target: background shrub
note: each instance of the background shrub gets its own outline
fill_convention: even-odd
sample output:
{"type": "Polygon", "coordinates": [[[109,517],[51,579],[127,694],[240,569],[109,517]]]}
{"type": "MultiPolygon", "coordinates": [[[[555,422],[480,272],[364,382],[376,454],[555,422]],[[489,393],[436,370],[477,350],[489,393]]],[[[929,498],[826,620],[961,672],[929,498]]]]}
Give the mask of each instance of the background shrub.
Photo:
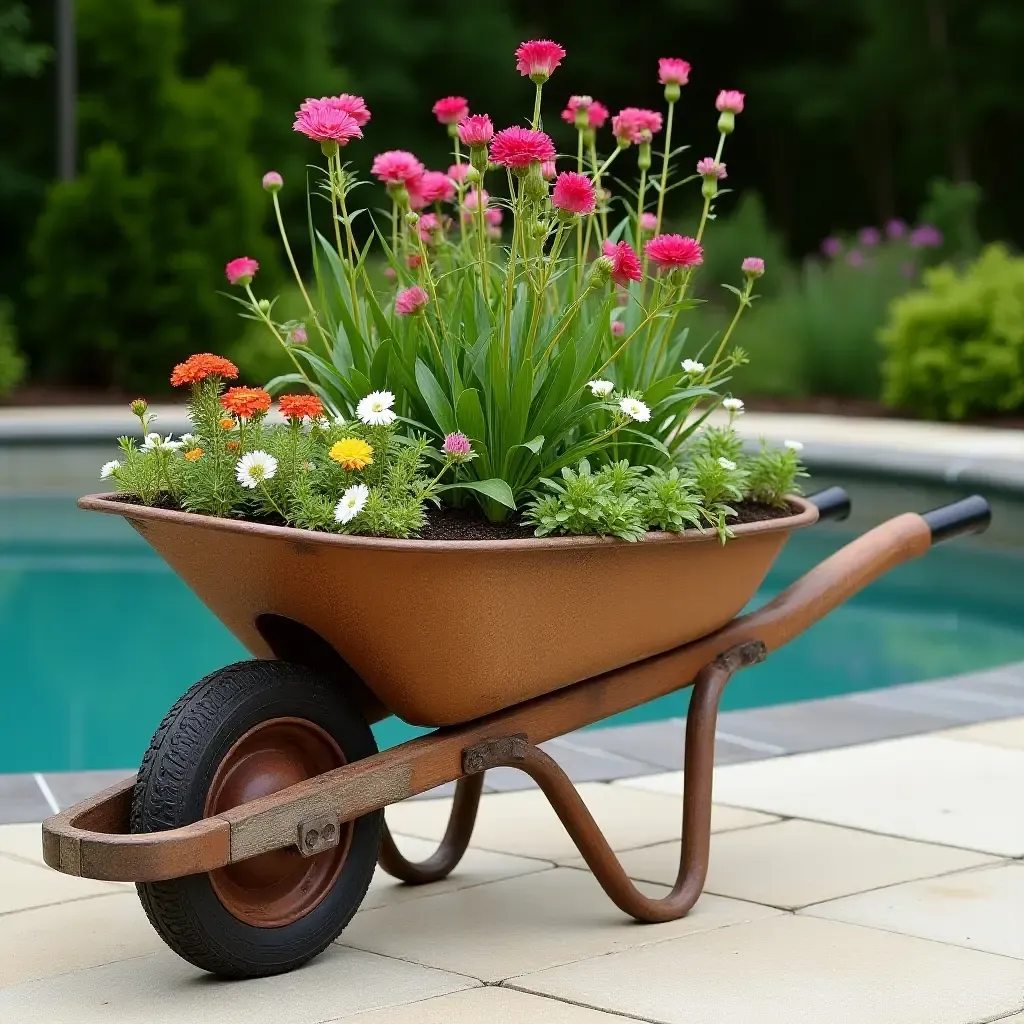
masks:
{"type": "Polygon", "coordinates": [[[7,395],[23,378],[25,362],[18,350],[11,305],[8,300],[0,298],[0,397],[7,395]]]}
{"type": "Polygon", "coordinates": [[[970,416],[1011,412],[1024,408],[1024,259],[1012,256],[1004,246],[993,245],[962,272],[947,264],[926,272],[923,287],[894,302],[880,339],[886,350],[884,366],[884,398],[887,403],[931,418],[962,419],[970,416]]]}

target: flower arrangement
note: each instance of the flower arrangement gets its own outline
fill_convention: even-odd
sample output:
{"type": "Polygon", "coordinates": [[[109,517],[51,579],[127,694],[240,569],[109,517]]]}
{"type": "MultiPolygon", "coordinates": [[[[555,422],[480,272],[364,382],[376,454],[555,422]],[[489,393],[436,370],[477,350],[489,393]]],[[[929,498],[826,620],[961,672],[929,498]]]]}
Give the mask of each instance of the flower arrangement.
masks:
{"type": "Polygon", "coordinates": [[[717,96],[717,147],[687,174],[678,167],[684,149],[673,138],[675,110],[691,71],[687,61],[664,57],[658,67],[666,111],[627,107],[614,114],[591,96],[571,96],[560,116],[574,130],[573,151],[561,154],[543,119],[545,88],[567,52],[551,40],[533,40],[516,50],[516,69],[534,84],[530,121],[500,129],[459,95],[440,98],[431,109],[454,148],[448,171],[429,170],[412,153],[394,149],[375,155],[370,173],[387,191],[389,210],[373,212],[353,207],[361,182],[342,154],[361,139],[372,115],[363,98],[346,94],[304,101],[295,115],[294,130],[318,145],[323,160],[310,195],[311,287],[300,275],[278,202],[283,178],[271,170],[263,179],[306,312],[301,320],[278,321],[272,300],[255,296],[256,261],[240,256],[225,267],[245,317],[261,322],[286,352],[294,369],[259,388],[224,387],[238,372],[226,359],[196,355],[174,369],[172,384],[190,386],[193,434],[178,441],[152,434],[145,409],[139,412],[145,443],[121,439],[122,459],[103,468],[121,489],[146,502],[166,500],[190,511],[216,515],[249,515],[314,528],[410,537],[423,527],[428,500],[473,509],[494,523],[518,514],[539,533],[605,533],[634,540],[648,529],[712,528],[725,539],[735,503],[751,498],[783,509],[801,471],[793,449],[744,458],[732,425],[743,404],[725,391],[732,371],[747,358],[729,340],[766,267],[754,256],[737,268],[735,316],[720,337],[695,346],[685,324],[693,275],[703,258],[702,242],[728,175],[722,152],[746,101],[742,93],[725,89],[717,96]],[[704,204],[693,236],[666,230],[663,201],[672,188],[698,182],[704,204]],[[634,188],[612,177],[629,162],[634,154],[639,184],[634,188]],[[303,395],[281,395],[279,423],[267,420],[273,396],[299,386],[303,395]],[[721,405],[729,412],[729,425],[707,429],[708,415],[721,405]],[[315,225],[327,213],[325,232],[315,225]]]}

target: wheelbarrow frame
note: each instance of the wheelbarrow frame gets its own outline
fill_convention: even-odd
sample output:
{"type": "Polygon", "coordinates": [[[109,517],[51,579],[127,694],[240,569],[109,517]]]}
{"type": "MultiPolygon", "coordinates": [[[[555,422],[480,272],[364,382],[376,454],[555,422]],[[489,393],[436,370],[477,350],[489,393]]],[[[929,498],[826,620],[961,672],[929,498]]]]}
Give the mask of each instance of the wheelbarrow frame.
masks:
{"type": "MultiPolygon", "coordinates": [[[[464,724],[445,728],[184,827],[161,832],[127,834],[134,779],[129,779],[47,820],[43,825],[43,854],[47,865],[69,874],[114,881],[154,882],[215,870],[273,850],[294,846],[306,857],[320,853],[336,844],[341,824],[445,784],[458,783],[447,830],[435,854],[423,863],[411,863],[400,853],[385,826],[378,859],[383,870],[404,881],[418,885],[445,877],[458,863],[470,842],[486,770],[502,766],[519,769],[535,779],[608,896],[625,912],[642,921],[664,921],[684,916],[702,893],[708,865],[716,720],[722,691],[733,674],[786,643],[887,571],[926,552],[934,542],[985,529],[991,516],[985,499],[975,496],[927,513],[899,515],[857,538],[805,574],[765,606],[696,641],[464,724]],[[677,881],[669,896],[652,900],[634,887],[566,773],[537,745],[678,690],[693,685],[686,725],[681,861],[677,881]]],[[[815,497],[824,517],[843,508],[844,498],[834,490],[815,497]]]]}

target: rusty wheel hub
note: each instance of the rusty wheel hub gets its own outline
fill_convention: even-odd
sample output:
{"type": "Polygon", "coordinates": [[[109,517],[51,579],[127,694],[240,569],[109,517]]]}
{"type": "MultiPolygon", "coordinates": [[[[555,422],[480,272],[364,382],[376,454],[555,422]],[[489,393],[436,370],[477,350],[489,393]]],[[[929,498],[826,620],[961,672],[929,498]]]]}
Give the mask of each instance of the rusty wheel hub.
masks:
{"type": "MultiPolygon", "coordinates": [[[[266,720],[248,731],[231,747],[218,766],[207,794],[204,815],[210,817],[346,764],[346,758],[334,739],[323,728],[305,719],[284,717],[266,720]]],[[[342,824],[338,845],[312,857],[302,857],[294,847],[269,852],[209,873],[211,884],[222,904],[235,917],[250,925],[268,928],[286,926],[311,912],[331,890],[343,867],[351,841],[352,824],[342,824]]]]}

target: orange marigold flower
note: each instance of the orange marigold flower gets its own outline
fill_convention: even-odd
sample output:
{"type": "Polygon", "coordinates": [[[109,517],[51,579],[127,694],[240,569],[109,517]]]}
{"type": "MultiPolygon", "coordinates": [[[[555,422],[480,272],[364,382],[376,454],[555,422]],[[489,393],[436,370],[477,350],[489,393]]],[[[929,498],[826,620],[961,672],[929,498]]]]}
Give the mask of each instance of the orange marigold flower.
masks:
{"type": "Polygon", "coordinates": [[[236,450],[240,447],[240,443],[237,441],[230,441],[226,443],[226,448],[230,450],[236,450]]]}
{"type": "Polygon", "coordinates": [[[202,448],[196,448],[184,453],[184,458],[190,462],[194,462],[201,458],[204,453],[202,448]]]}
{"type": "Polygon", "coordinates": [[[299,395],[288,395],[282,396],[279,402],[281,413],[289,419],[300,420],[304,418],[314,419],[323,415],[324,411],[320,398],[311,394],[301,394],[299,395]]]}
{"type": "Polygon", "coordinates": [[[248,419],[259,413],[264,413],[269,410],[272,400],[271,395],[262,388],[238,387],[232,387],[220,399],[221,407],[242,419],[248,419]]]}
{"type": "Polygon", "coordinates": [[[222,430],[229,430],[233,429],[236,425],[235,420],[229,417],[220,420],[219,424],[222,430]]]}
{"type": "Polygon", "coordinates": [[[336,442],[331,448],[328,454],[331,459],[339,463],[343,469],[350,471],[363,469],[372,463],[373,448],[363,440],[356,438],[348,438],[336,442]]]}
{"type": "Polygon", "coordinates": [[[216,376],[227,379],[236,379],[239,372],[237,367],[230,361],[223,357],[208,353],[199,353],[191,356],[182,363],[176,365],[169,380],[173,386],[198,383],[211,376],[216,376]]]}

